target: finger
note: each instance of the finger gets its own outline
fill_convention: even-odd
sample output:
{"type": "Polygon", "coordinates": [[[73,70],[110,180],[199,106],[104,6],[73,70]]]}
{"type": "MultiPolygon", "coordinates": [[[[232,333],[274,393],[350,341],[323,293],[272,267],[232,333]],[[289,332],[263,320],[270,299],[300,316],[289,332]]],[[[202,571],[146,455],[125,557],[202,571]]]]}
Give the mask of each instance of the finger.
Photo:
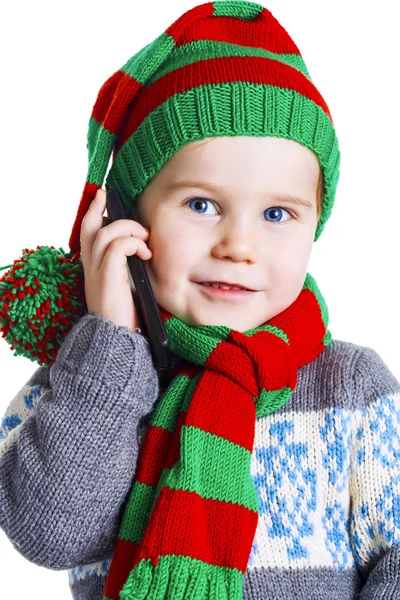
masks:
{"type": "Polygon", "coordinates": [[[119,219],[99,230],[97,234],[91,250],[91,265],[94,270],[99,269],[108,250],[111,244],[120,238],[129,237],[133,239],[144,240],[149,238],[149,230],[147,230],[140,224],[130,219],[119,219]]]}
{"type": "Polygon", "coordinates": [[[105,271],[110,268],[118,269],[119,268],[125,268],[127,264],[126,259],[127,256],[137,255],[143,260],[148,260],[152,258],[152,251],[149,249],[144,241],[135,237],[120,237],[112,241],[108,248],[101,265],[101,268],[105,271]]]}
{"type": "Polygon", "coordinates": [[[82,221],[80,234],[81,254],[82,263],[90,262],[92,254],[93,245],[98,232],[103,226],[103,216],[106,206],[106,190],[98,189],[94,198],[89,208],[82,221]]]}

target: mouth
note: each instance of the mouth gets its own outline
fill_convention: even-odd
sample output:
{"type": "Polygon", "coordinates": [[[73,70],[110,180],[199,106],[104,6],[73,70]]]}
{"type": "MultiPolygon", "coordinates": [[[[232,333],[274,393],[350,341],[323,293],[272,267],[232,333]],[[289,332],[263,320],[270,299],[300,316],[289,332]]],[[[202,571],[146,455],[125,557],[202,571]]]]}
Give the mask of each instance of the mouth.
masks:
{"type": "Polygon", "coordinates": [[[243,288],[244,289],[229,288],[231,289],[225,289],[221,287],[214,287],[210,285],[203,282],[193,282],[199,287],[201,292],[207,296],[229,301],[236,300],[243,300],[247,299],[252,295],[256,293],[255,291],[243,288]]]}

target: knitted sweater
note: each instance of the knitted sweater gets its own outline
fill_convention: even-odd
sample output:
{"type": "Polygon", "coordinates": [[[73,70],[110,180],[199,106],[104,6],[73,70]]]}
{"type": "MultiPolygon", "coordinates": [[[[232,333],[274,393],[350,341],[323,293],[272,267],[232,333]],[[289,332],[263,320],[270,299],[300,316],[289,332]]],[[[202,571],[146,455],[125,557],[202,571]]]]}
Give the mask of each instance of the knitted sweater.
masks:
{"type": "MultiPolygon", "coordinates": [[[[297,386],[289,401],[274,413],[257,419],[250,471],[259,497],[259,520],[244,579],[243,600],[351,600],[400,600],[400,383],[373,349],[334,339],[316,359],[299,369],[297,386]]],[[[160,392],[147,338],[98,315],[89,314],[80,319],[67,335],[51,368],[39,367],[11,402],[0,425],[0,525],[17,551],[34,563],[52,569],[67,569],[74,600],[101,600],[123,511],[134,477],[140,443],[160,392]]]]}

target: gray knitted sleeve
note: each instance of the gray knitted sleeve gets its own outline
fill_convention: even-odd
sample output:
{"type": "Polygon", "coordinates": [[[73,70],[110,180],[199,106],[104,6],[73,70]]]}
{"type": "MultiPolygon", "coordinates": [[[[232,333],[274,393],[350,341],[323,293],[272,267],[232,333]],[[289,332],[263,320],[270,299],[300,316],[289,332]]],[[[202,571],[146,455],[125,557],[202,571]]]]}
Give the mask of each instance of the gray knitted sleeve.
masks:
{"type": "Polygon", "coordinates": [[[98,315],[89,313],[78,321],[63,341],[55,361],[50,367],[39,367],[15,398],[3,417],[0,440],[0,526],[18,552],[33,563],[53,569],[65,569],[106,559],[112,555],[118,534],[120,520],[135,474],[139,445],[138,432],[142,423],[153,409],[159,393],[159,383],[147,338],[98,315]]]}

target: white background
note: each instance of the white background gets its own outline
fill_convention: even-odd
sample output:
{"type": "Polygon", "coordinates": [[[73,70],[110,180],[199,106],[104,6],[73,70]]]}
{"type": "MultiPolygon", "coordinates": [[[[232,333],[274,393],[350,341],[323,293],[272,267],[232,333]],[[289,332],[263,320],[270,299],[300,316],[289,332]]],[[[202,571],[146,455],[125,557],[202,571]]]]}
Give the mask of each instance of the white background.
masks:
{"type": "MultiPolygon", "coordinates": [[[[398,70],[399,58],[397,4],[385,0],[371,10],[365,2],[339,0],[335,3],[316,0],[265,0],[261,3],[268,8],[290,34],[302,53],[312,78],[330,108],[339,140],[342,157],[341,173],[333,212],[320,239],[315,243],[308,271],[315,277],[329,308],[329,329],[335,338],[374,348],[400,381],[400,367],[398,343],[400,337],[398,265],[399,261],[399,165],[398,70]]],[[[2,10],[2,34],[0,38],[1,83],[0,106],[2,143],[1,156],[0,266],[9,265],[21,255],[23,247],[33,249],[38,245],[53,245],[69,251],[68,242],[85,182],[87,171],[86,135],[90,114],[101,85],[142,47],[152,41],[185,11],[201,2],[182,1],[150,2],[85,0],[65,3],[39,0],[32,2],[6,2],[2,10]]],[[[67,572],[40,568],[19,555],[4,533],[0,531],[1,596],[7,598],[70,599],[67,572]]],[[[9,345],[0,336],[0,416],[38,365],[23,357],[14,357],[9,345]]]]}

